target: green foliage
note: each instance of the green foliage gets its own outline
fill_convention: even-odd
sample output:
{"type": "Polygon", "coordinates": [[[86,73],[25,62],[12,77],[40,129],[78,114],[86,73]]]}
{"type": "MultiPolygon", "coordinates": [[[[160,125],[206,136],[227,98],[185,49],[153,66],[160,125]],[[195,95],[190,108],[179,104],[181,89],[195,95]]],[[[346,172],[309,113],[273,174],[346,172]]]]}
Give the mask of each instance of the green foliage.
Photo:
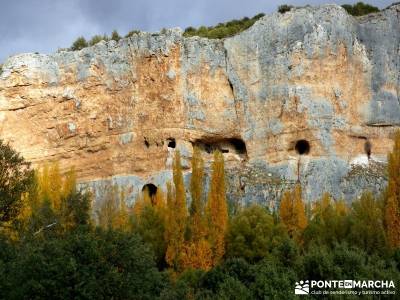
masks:
{"type": "Polygon", "coordinates": [[[278,12],[282,14],[283,14],[291,10],[293,7],[292,5],[282,4],[284,5],[280,5],[278,8],[278,12]]]}
{"type": "Polygon", "coordinates": [[[333,202],[329,194],[325,194],[320,201],[315,204],[312,210],[309,225],[306,229],[303,236],[306,244],[315,243],[319,245],[327,245],[332,247],[337,243],[346,239],[349,235],[351,218],[348,215],[346,210],[342,208],[344,204],[342,201],[333,202]]]}
{"type": "Polygon", "coordinates": [[[266,209],[256,205],[254,205],[244,209],[235,216],[231,221],[226,238],[227,250],[226,257],[241,257],[251,262],[257,261],[269,255],[273,247],[277,246],[285,234],[283,228],[281,227],[282,230],[277,229],[271,214],[266,211],[266,209]]]}
{"type": "Polygon", "coordinates": [[[75,40],[70,48],[70,50],[75,51],[81,50],[82,49],[88,47],[88,43],[84,37],[82,36],[80,37],[79,37],[75,40]]]}
{"type": "Polygon", "coordinates": [[[117,42],[121,39],[121,37],[117,31],[118,30],[114,30],[111,35],[111,40],[113,40],[117,42]]]}
{"type": "Polygon", "coordinates": [[[345,4],[341,6],[350,14],[354,16],[360,16],[372,13],[375,13],[380,11],[378,7],[373,6],[362,2],[359,2],[353,5],[345,4]]]}
{"type": "Polygon", "coordinates": [[[371,193],[367,192],[362,195],[361,198],[353,203],[350,215],[351,221],[352,222],[348,239],[348,241],[369,253],[384,253],[386,245],[383,217],[383,208],[381,203],[375,199],[371,193]]]}
{"type": "Polygon", "coordinates": [[[143,241],[147,243],[154,253],[157,264],[161,269],[166,266],[165,260],[166,246],[167,248],[166,242],[164,238],[165,232],[165,221],[164,217],[161,212],[156,209],[151,205],[145,205],[134,227],[134,231],[138,233],[142,237],[143,241]]]}
{"type": "Polygon", "coordinates": [[[239,20],[232,20],[224,23],[220,23],[215,26],[206,27],[202,26],[197,29],[193,27],[189,27],[185,29],[184,34],[185,37],[198,36],[213,39],[220,39],[235,35],[247,29],[253,25],[259,19],[265,15],[261,13],[256,15],[252,18],[245,17],[239,20]]]}
{"type": "Polygon", "coordinates": [[[158,296],[165,284],[164,274],[158,272],[152,259],[152,254],[136,235],[131,236],[117,231],[90,230],[83,228],[81,230],[65,235],[42,239],[36,239],[16,245],[11,259],[3,260],[6,282],[1,282],[0,286],[7,287],[2,290],[2,296],[8,299],[110,299],[153,299],[158,296]]]}
{"type": "Polygon", "coordinates": [[[22,198],[24,194],[28,192],[33,181],[34,174],[30,167],[30,163],[27,162],[7,144],[0,140],[0,227],[2,222],[8,222],[17,216],[22,205],[22,198]]]}
{"type": "Polygon", "coordinates": [[[140,30],[132,30],[128,32],[125,36],[125,38],[127,38],[132,37],[132,36],[140,33],[140,30]]]}
{"type": "Polygon", "coordinates": [[[97,44],[98,43],[102,41],[109,41],[109,39],[107,35],[97,35],[93,36],[90,40],[89,39],[88,46],[92,46],[97,44]]]}

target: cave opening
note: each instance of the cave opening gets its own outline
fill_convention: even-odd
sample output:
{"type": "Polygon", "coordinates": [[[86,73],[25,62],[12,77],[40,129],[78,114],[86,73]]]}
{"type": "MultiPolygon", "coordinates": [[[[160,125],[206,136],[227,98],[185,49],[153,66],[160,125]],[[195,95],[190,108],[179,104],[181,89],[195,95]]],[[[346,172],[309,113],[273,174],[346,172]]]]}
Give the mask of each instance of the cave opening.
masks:
{"type": "Polygon", "coordinates": [[[211,154],[217,150],[224,154],[229,154],[227,153],[236,154],[242,156],[247,155],[247,151],[245,142],[238,138],[221,138],[215,139],[201,139],[194,142],[193,146],[199,148],[205,152],[211,154]]]}
{"type": "Polygon", "coordinates": [[[150,198],[152,198],[156,195],[157,191],[157,186],[153,185],[155,184],[150,183],[143,185],[142,191],[143,193],[147,193],[150,198]]]}
{"type": "Polygon", "coordinates": [[[167,146],[168,148],[172,148],[172,149],[176,148],[176,140],[174,138],[170,138],[166,141],[168,142],[167,146]]]}
{"type": "Polygon", "coordinates": [[[308,141],[307,140],[301,139],[296,142],[295,147],[296,152],[300,155],[305,155],[309,153],[310,151],[310,145],[308,141]]]}
{"type": "Polygon", "coordinates": [[[238,154],[246,154],[247,152],[246,145],[244,141],[240,139],[234,138],[230,139],[229,138],[229,142],[233,145],[235,149],[238,154]]]}
{"type": "Polygon", "coordinates": [[[367,155],[368,159],[369,160],[371,156],[372,150],[372,145],[370,141],[368,140],[366,140],[364,144],[364,150],[367,155]]]}
{"type": "Polygon", "coordinates": [[[148,148],[149,148],[150,145],[146,138],[144,138],[144,143],[147,149],[148,148]]]}

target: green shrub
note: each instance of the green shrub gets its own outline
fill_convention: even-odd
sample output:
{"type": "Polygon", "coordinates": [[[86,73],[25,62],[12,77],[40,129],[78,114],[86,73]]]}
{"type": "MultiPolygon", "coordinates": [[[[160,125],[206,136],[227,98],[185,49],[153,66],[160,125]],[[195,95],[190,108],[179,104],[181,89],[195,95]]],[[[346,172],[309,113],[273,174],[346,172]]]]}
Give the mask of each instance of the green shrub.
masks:
{"type": "Polygon", "coordinates": [[[78,38],[77,38],[72,45],[70,49],[70,50],[75,51],[81,50],[82,49],[88,47],[88,43],[84,37],[82,36],[78,38]]]}
{"type": "Polygon", "coordinates": [[[185,29],[184,34],[185,37],[198,36],[213,39],[220,39],[235,35],[247,29],[253,25],[256,21],[266,14],[260,13],[251,18],[245,17],[239,20],[232,20],[224,23],[220,23],[215,26],[205,27],[207,26],[202,26],[197,29],[191,26],[185,29]]]}
{"type": "Polygon", "coordinates": [[[282,14],[283,14],[291,10],[293,7],[292,5],[282,4],[284,5],[280,5],[278,8],[278,12],[282,14]]]}
{"type": "Polygon", "coordinates": [[[132,37],[132,36],[140,33],[140,30],[131,30],[133,31],[129,31],[125,36],[125,38],[127,38],[132,37]]]}
{"type": "Polygon", "coordinates": [[[117,42],[121,39],[121,37],[117,31],[115,30],[114,30],[111,35],[111,40],[113,40],[117,42]]]}
{"type": "Polygon", "coordinates": [[[107,35],[96,35],[92,37],[88,43],[88,46],[92,46],[97,44],[98,43],[102,41],[109,41],[109,39],[107,35]]]}
{"type": "Polygon", "coordinates": [[[345,4],[341,6],[350,14],[354,16],[360,16],[372,13],[375,13],[380,11],[378,7],[373,6],[362,2],[359,2],[353,5],[345,4]]]}

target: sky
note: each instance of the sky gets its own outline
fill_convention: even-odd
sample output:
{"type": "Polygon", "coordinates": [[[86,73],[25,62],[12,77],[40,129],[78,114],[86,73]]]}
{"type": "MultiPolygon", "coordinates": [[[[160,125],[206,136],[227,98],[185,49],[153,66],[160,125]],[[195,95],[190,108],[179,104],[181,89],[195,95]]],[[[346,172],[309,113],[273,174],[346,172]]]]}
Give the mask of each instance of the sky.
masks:
{"type": "MultiPolygon", "coordinates": [[[[296,6],[309,5],[317,5],[327,3],[335,3],[340,4],[357,2],[358,1],[310,0],[277,1],[271,0],[200,0],[196,1],[184,0],[0,0],[0,64],[10,55],[27,52],[53,53],[59,48],[68,48],[77,37],[82,36],[88,39],[95,34],[110,34],[115,28],[122,36],[133,29],[153,32],[165,28],[179,27],[183,29],[189,26],[197,27],[203,25],[209,26],[236,18],[249,17],[261,12],[268,14],[276,11],[277,7],[282,4],[290,4],[296,6]]],[[[397,0],[378,0],[367,2],[380,8],[386,7],[397,0]]]]}

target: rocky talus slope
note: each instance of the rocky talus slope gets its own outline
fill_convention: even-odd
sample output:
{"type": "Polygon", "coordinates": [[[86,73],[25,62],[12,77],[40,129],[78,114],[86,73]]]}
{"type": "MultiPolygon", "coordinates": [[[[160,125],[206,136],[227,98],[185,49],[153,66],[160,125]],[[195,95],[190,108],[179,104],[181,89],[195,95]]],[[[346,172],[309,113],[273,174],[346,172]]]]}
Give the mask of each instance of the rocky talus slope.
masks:
{"type": "Polygon", "coordinates": [[[392,148],[392,134],[400,125],[400,5],[395,5],[379,13],[358,18],[349,15],[338,5],[300,8],[284,14],[277,13],[264,17],[249,29],[236,36],[222,40],[183,37],[179,29],[167,30],[165,34],[141,33],[117,42],[103,42],[76,52],[60,52],[52,55],[24,54],[14,56],[5,61],[0,78],[0,137],[10,143],[37,167],[47,161],[59,161],[63,171],[75,165],[80,181],[98,187],[108,181],[127,187],[132,200],[146,183],[162,187],[171,177],[171,164],[174,151],[181,150],[187,181],[190,176],[190,159],[194,145],[201,148],[207,161],[211,161],[213,148],[222,150],[226,159],[229,200],[240,202],[258,201],[274,207],[282,190],[299,180],[303,185],[305,199],[314,200],[327,190],[337,198],[353,199],[362,189],[381,190],[385,183],[384,164],[387,152],[392,148]]]}

